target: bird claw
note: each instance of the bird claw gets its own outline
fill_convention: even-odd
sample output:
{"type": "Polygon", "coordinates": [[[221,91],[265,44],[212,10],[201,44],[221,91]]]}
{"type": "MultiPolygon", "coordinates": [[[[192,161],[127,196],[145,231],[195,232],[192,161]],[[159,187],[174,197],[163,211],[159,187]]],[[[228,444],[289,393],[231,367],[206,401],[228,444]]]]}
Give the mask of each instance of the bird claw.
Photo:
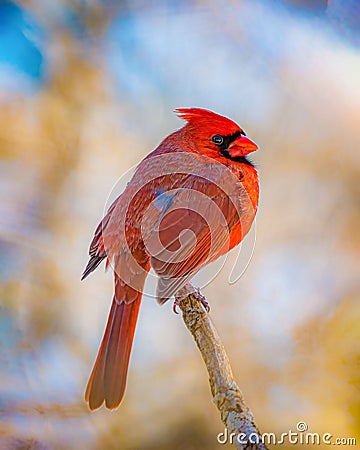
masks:
{"type": "Polygon", "coordinates": [[[209,313],[210,311],[210,306],[205,297],[205,296],[202,295],[199,288],[196,288],[196,290],[197,298],[199,299],[203,306],[206,312],[209,313]]]}
{"type": "Polygon", "coordinates": [[[180,295],[176,295],[175,298],[173,306],[173,311],[175,314],[179,314],[177,307],[180,307],[180,303],[192,293],[195,294],[198,299],[199,299],[205,310],[208,314],[210,311],[210,306],[205,297],[201,293],[199,288],[193,288],[193,292],[186,292],[184,293],[180,291],[181,293],[180,295]]]}
{"type": "Polygon", "coordinates": [[[181,296],[183,297],[175,297],[175,300],[173,306],[173,311],[175,314],[179,314],[179,311],[177,311],[177,307],[180,307],[180,302],[186,298],[186,296],[181,296]]]}

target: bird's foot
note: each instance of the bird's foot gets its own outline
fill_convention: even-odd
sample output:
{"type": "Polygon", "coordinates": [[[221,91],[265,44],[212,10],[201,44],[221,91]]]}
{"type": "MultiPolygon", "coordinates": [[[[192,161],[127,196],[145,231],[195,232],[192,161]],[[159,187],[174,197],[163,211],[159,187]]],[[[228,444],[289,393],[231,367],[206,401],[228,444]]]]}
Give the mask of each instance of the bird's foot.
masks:
{"type": "Polygon", "coordinates": [[[182,300],[183,300],[188,296],[186,295],[178,297],[176,295],[173,306],[173,311],[175,314],[179,314],[178,310],[177,309],[179,306],[182,300]]]}
{"type": "Polygon", "coordinates": [[[175,314],[178,314],[177,307],[179,307],[181,302],[191,294],[195,294],[202,304],[206,312],[209,313],[210,309],[209,303],[207,301],[205,297],[201,293],[199,288],[195,288],[188,282],[177,292],[175,296],[175,300],[173,306],[173,310],[175,314]]]}
{"type": "Polygon", "coordinates": [[[210,306],[206,299],[207,298],[203,295],[201,293],[199,288],[196,288],[196,295],[197,297],[201,302],[206,312],[209,313],[210,311],[210,306]]]}

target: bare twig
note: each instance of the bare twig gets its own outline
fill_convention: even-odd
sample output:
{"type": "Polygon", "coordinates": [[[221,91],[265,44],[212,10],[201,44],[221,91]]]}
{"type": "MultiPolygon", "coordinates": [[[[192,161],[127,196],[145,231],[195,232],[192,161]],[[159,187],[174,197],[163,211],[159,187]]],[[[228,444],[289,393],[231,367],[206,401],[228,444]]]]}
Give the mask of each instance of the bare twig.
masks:
{"type": "Polygon", "coordinates": [[[219,336],[209,316],[206,312],[203,306],[204,299],[199,292],[194,292],[184,291],[184,288],[177,294],[182,296],[188,295],[179,302],[179,305],[185,325],[193,336],[208,370],[210,384],[213,400],[220,412],[222,420],[227,430],[228,435],[233,437],[232,441],[242,450],[254,449],[259,450],[267,450],[265,444],[261,442],[261,436],[252,413],[245,403],[242,393],[234,380],[229,360],[219,336]]]}

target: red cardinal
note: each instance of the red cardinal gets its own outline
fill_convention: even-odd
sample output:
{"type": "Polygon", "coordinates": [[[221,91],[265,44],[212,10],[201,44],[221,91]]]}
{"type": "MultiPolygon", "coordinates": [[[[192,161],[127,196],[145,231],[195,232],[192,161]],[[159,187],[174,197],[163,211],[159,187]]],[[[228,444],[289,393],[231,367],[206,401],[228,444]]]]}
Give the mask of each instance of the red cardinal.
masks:
{"type": "Polygon", "coordinates": [[[159,303],[163,303],[182,288],[198,270],[239,244],[250,228],[255,216],[258,204],[259,188],[257,171],[246,156],[259,148],[234,121],[207,110],[198,108],[180,108],[175,111],[186,122],[185,126],[166,137],[157,148],[140,163],[133,177],[122,194],[115,200],[97,228],[89,250],[90,259],[82,277],[86,277],[104,260],[114,269],[115,291],[105,331],[93,369],[88,382],[85,397],[91,410],[98,408],[105,402],[106,408],[113,409],[118,407],[124,395],[130,354],[145,280],[148,273],[152,267],[158,277],[157,298],[159,303]]]}

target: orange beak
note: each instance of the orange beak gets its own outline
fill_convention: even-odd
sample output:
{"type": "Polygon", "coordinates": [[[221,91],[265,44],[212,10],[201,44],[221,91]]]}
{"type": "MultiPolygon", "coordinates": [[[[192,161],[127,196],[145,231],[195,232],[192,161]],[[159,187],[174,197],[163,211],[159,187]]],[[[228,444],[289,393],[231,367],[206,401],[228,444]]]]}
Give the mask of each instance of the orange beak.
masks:
{"type": "Polygon", "coordinates": [[[243,135],[242,135],[236,139],[228,148],[228,151],[231,157],[245,156],[250,153],[255,151],[259,148],[258,145],[247,137],[243,135]]]}

